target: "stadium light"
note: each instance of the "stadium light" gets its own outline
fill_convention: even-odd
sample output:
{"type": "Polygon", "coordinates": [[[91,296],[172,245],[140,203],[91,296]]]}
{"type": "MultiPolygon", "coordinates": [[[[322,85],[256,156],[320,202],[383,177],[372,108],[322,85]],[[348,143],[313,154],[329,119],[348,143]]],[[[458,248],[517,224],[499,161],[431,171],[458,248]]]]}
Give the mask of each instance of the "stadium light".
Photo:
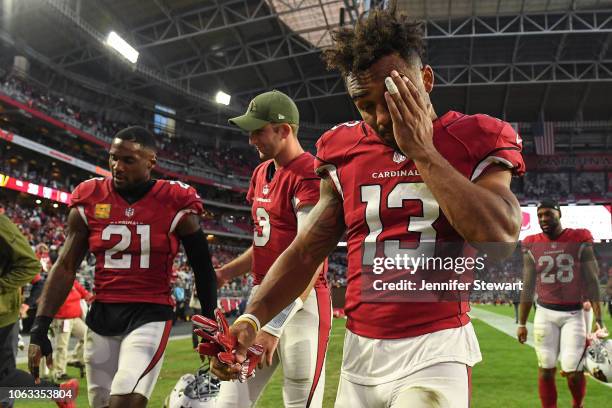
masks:
{"type": "Polygon", "coordinates": [[[135,49],[122,38],[115,32],[111,31],[108,35],[106,40],[106,44],[117,51],[125,58],[132,63],[135,64],[139,56],[139,52],[135,49]]]}
{"type": "Polygon", "coordinates": [[[218,91],[215,97],[215,101],[220,104],[227,105],[225,106],[229,105],[231,98],[231,96],[222,91],[218,91]]]}

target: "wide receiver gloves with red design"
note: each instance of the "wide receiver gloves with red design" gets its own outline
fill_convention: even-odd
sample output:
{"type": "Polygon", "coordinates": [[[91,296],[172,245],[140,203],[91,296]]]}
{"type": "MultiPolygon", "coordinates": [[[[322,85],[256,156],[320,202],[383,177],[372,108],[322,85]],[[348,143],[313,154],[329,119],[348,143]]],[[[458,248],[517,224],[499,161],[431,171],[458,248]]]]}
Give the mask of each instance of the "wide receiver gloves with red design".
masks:
{"type": "MultiPolygon", "coordinates": [[[[229,331],[229,325],[223,313],[220,309],[215,309],[215,315],[216,321],[200,315],[194,315],[192,318],[192,323],[200,328],[194,330],[195,334],[201,337],[204,341],[198,345],[197,351],[202,356],[215,356],[222,364],[233,365],[238,363],[235,358],[235,352],[237,340],[229,331]]],[[[261,358],[263,351],[263,347],[258,344],[254,344],[247,349],[247,354],[246,359],[241,365],[241,370],[238,380],[243,382],[255,375],[254,371],[261,358]]]]}

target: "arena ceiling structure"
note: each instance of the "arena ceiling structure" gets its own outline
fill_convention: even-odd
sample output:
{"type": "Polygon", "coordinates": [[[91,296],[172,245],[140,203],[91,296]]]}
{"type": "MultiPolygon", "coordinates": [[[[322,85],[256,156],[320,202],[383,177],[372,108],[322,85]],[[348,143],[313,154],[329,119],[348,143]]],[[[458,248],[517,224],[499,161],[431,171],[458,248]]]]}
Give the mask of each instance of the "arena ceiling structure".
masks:
{"type": "MultiPolygon", "coordinates": [[[[12,48],[48,68],[47,72],[38,72],[41,81],[58,86],[63,81],[78,83],[107,96],[104,103],[120,100],[152,105],[156,103],[171,107],[181,119],[225,128],[227,117],[243,112],[251,97],[266,90],[279,88],[298,102],[305,128],[316,134],[334,124],[355,118],[357,114],[338,73],[326,71],[320,59],[321,49],[330,44],[330,32],[342,24],[351,25],[375,1],[331,0],[2,0],[0,36],[4,47],[12,48]],[[126,62],[104,44],[106,36],[112,30],[116,31],[141,54],[136,65],[126,62]],[[232,96],[230,106],[220,106],[213,98],[218,89],[232,96]]],[[[438,113],[451,109],[469,113],[482,112],[514,122],[557,121],[612,121],[612,0],[397,0],[398,9],[413,18],[426,20],[427,60],[436,74],[436,87],[431,95],[438,113]]],[[[611,138],[607,136],[596,143],[609,148],[611,138]]]]}

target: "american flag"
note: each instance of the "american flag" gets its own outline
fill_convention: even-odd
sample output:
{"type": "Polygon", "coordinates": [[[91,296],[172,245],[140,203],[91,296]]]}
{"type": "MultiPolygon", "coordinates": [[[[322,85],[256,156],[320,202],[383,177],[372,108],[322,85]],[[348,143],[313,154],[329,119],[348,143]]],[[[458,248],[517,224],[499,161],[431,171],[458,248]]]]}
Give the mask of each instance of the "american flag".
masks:
{"type": "Polygon", "coordinates": [[[555,155],[555,147],[554,124],[553,122],[545,122],[542,120],[533,124],[532,129],[534,137],[536,154],[539,155],[555,155]]]}

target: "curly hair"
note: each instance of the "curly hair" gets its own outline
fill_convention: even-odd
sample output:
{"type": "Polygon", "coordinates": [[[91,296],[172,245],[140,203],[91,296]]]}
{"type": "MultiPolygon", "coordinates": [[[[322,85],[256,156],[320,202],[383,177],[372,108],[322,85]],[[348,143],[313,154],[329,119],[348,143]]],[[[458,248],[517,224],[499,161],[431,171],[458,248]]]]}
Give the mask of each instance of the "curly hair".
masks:
{"type": "Polygon", "coordinates": [[[354,28],[342,28],[333,32],[332,37],[334,43],[332,47],[323,51],[322,56],[328,70],[338,69],[344,77],[348,74],[366,70],[377,60],[382,57],[396,52],[406,61],[415,56],[423,57],[425,49],[423,37],[424,33],[424,26],[422,21],[411,21],[404,15],[396,16],[393,10],[384,10],[376,9],[370,11],[366,17],[362,16],[354,28]]]}

